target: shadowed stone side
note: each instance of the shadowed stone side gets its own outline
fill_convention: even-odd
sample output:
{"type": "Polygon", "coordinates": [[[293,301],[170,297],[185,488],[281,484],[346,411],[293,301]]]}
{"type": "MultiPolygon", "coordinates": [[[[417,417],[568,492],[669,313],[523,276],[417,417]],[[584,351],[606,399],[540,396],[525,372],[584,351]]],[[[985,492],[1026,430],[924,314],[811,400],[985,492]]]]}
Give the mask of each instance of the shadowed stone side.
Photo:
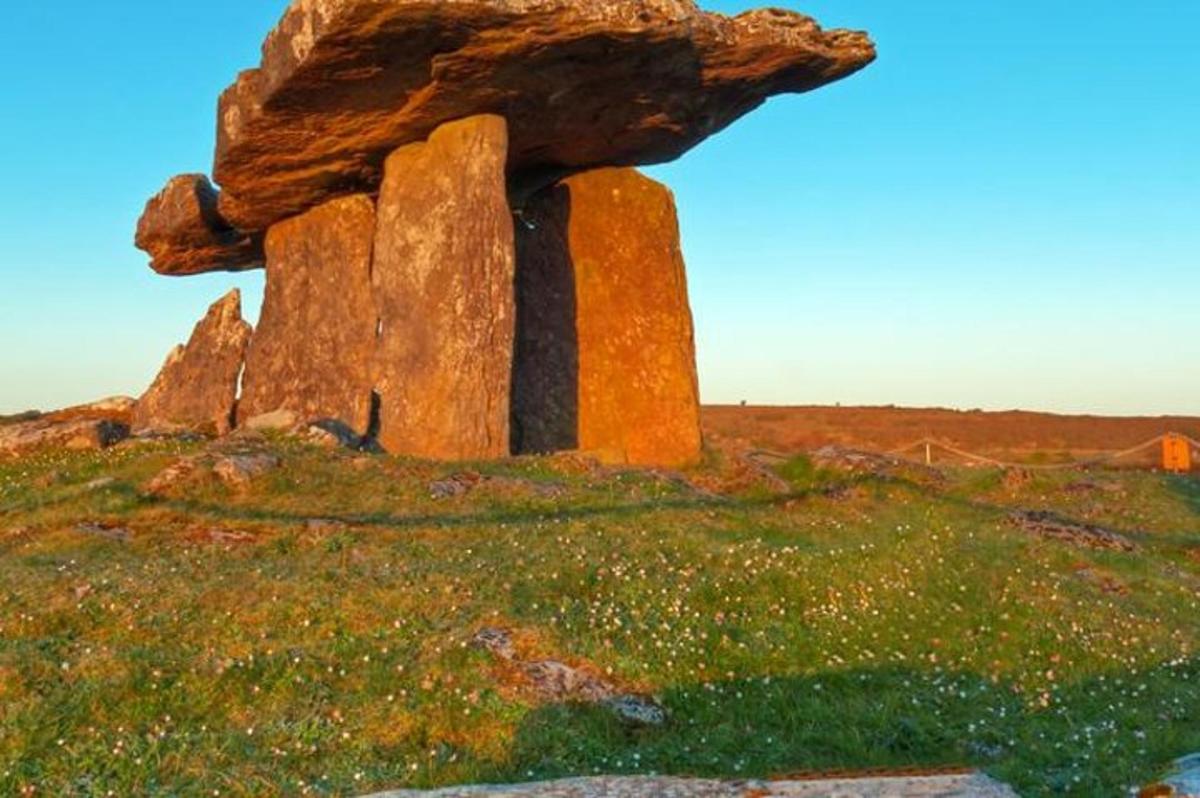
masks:
{"type": "Polygon", "coordinates": [[[504,119],[494,116],[478,116],[442,126],[426,142],[405,146],[388,157],[379,201],[372,284],[381,327],[376,359],[376,388],[380,397],[379,442],[388,452],[444,460],[491,459],[509,455],[509,410],[515,311],[513,286],[515,266],[512,220],[506,197],[507,128],[504,119]]]}
{"type": "Polygon", "coordinates": [[[575,448],[594,453],[604,461],[622,464],[678,466],[697,462],[701,452],[699,401],[692,320],[674,202],[669,190],[632,169],[603,169],[577,175],[537,195],[522,212],[517,226],[520,260],[518,281],[519,325],[514,390],[514,445],[518,452],[541,452],[575,448]]]}
{"type": "Polygon", "coordinates": [[[247,356],[242,398],[238,408],[239,422],[283,410],[295,415],[297,421],[334,420],[344,423],[360,436],[367,433],[371,418],[372,359],[376,342],[377,321],[371,289],[371,260],[376,221],[374,204],[367,196],[357,195],[335,200],[271,228],[266,239],[267,279],[263,310],[247,356]]]}
{"type": "Polygon", "coordinates": [[[237,395],[237,386],[252,328],[242,319],[240,291],[234,289],[209,308],[205,317],[197,324],[187,345],[178,347],[171,352],[156,379],[134,408],[132,426],[134,431],[189,429],[224,434],[229,431],[237,395]]]}

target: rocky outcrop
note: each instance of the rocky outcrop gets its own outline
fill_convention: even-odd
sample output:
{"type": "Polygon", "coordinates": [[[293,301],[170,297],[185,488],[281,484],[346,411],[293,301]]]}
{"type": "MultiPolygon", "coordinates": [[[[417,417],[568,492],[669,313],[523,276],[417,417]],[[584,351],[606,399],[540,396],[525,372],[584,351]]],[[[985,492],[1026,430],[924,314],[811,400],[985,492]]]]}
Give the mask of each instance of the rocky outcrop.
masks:
{"type": "Polygon", "coordinates": [[[222,218],[218,210],[218,193],[205,175],[189,174],[172,178],[163,190],[149,201],[139,221],[135,241],[137,246],[152,256],[151,266],[156,272],[166,275],[188,275],[212,271],[240,271],[263,266],[261,237],[238,232],[222,218]]]}
{"type": "Polygon", "coordinates": [[[518,229],[518,336],[513,408],[516,451],[537,452],[579,448],[611,463],[676,466],[697,462],[702,447],[692,319],[673,197],[665,187],[631,169],[604,169],[577,175],[533,198],[523,211],[518,229]]]}
{"type": "Polygon", "coordinates": [[[225,190],[219,204],[224,217],[243,230],[260,230],[340,194],[371,190],[380,184],[384,159],[397,147],[424,139],[442,123],[483,113],[503,114],[511,124],[509,169],[522,184],[536,186],[571,172],[603,166],[646,164],[671,160],[763,103],[770,95],[809,91],[861,69],[876,56],[865,33],[825,30],[806,16],[776,9],[753,11],[731,18],[701,11],[692,0],[492,0],[295,0],[264,44],[260,67],[243,73],[220,99],[215,177],[225,190]]]}
{"type": "Polygon", "coordinates": [[[377,321],[373,306],[371,279],[372,250],[376,227],[374,203],[367,196],[357,195],[332,201],[305,214],[271,227],[266,239],[267,280],[263,310],[249,348],[238,411],[239,422],[282,412],[291,414],[296,422],[336,419],[361,435],[367,434],[372,412],[372,359],[376,343],[377,321]]]}
{"type": "Polygon", "coordinates": [[[481,116],[442,126],[425,142],[405,146],[389,157],[378,203],[373,282],[380,332],[376,360],[376,388],[380,399],[379,442],[389,452],[445,460],[500,458],[509,454],[509,409],[515,315],[513,289],[515,262],[512,221],[507,201],[504,168],[507,150],[506,124],[501,117],[481,116]]]}
{"type": "Polygon", "coordinates": [[[230,429],[237,393],[238,382],[251,332],[250,326],[242,319],[240,292],[235,289],[210,307],[206,315],[196,326],[188,343],[172,351],[151,387],[138,401],[133,413],[134,431],[168,431],[193,430],[223,434],[230,429]]]}
{"type": "Polygon", "coordinates": [[[73,450],[102,449],[116,444],[128,437],[135,400],[127,397],[115,397],[49,413],[29,413],[27,420],[0,425],[0,455],[17,456],[49,448],[63,448],[73,450]]]}

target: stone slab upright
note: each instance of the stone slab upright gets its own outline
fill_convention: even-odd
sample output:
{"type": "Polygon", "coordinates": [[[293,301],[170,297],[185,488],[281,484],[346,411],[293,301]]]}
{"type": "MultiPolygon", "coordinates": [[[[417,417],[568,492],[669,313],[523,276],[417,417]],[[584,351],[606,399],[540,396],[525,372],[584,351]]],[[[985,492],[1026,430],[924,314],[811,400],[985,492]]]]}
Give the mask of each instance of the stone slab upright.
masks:
{"type": "Polygon", "coordinates": [[[152,385],[138,401],[133,410],[132,427],[135,432],[151,430],[164,432],[188,430],[226,434],[231,428],[239,377],[251,332],[250,326],[242,318],[240,292],[235,288],[211,306],[202,320],[196,325],[186,346],[178,346],[171,352],[152,385]]]}
{"type": "Polygon", "coordinates": [[[377,319],[371,288],[371,260],[376,224],[375,207],[369,196],[353,195],[326,203],[304,214],[273,226],[266,237],[267,278],[263,309],[248,352],[238,413],[239,422],[284,410],[299,422],[339,421],[361,436],[369,432],[372,404],[372,360],[376,344],[377,319]]]}
{"type": "Polygon", "coordinates": [[[536,195],[521,212],[518,233],[518,336],[514,391],[514,450],[533,453],[577,448],[618,464],[680,466],[697,462],[702,450],[693,328],[674,200],[669,190],[632,169],[601,169],[577,175],[536,195]]]}
{"type": "Polygon", "coordinates": [[[425,142],[403,146],[387,159],[378,205],[373,274],[375,301],[381,323],[376,359],[376,388],[380,397],[379,442],[390,453],[442,460],[490,459],[509,455],[510,395],[515,317],[513,224],[506,193],[507,125],[502,117],[483,115],[443,125],[425,142]]]}

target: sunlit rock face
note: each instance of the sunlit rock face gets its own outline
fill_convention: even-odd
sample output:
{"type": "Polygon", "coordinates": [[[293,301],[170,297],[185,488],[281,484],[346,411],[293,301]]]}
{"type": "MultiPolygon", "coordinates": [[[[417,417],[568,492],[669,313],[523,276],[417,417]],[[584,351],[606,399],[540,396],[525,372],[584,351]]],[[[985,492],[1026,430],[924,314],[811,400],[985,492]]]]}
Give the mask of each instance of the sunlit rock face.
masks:
{"type": "Polygon", "coordinates": [[[524,209],[518,229],[519,275],[519,325],[514,406],[514,448],[524,453],[578,448],[611,463],[679,466],[695,463],[702,453],[693,327],[674,200],[668,188],[627,167],[581,173],[537,194],[524,209]]]}
{"type": "Polygon", "coordinates": [[[279,412],[289,413],[299,422],[336,420],[360,435],[367,434],[371,420],[373,380],[372,365],[378,331],[371,290],[372,251],[376,228],[375,203],[364,195],[353,195],[336,199],[272,227],[266,237],[267,282],[262,312],[248,352],[238,416],[243,421],[279,412]]]}
{"type": "Polygon", "coordinates": [[[231,428],[240,374],[252,329],[242,318],[240,292],[235,289],[213,304],[195,328],[187,344],[172,350],[153,384],[138,401],[133,411],[133,428],[134,432],[151,430],[164,431],[192,430],[224,434],[231,428]]]}
{"type": "MultiPolygon", "coordinates": [[[[266,302],[247,357],[236,421],[247,425],[322,422],[398,454],[441,460],[473,460],[576,449],[619,464],[682,466],[698,461],[702,450],[693,330],[674,199],[669,191],[631,167],[674,159],[777,94],[806,92],[852,74],[874,60],[875,49],[866,33],[824,29],[798,13],[767,8],[731,17],[701,11],[691,0],[295,0],[267,38],[259,67],[243,72],[219,100],[214,187],[203,174],[175,177],[147,206],[135,240],[164,275],[267,267],[266,302]]],[[[206,320],[188,347],[179,350],[139,406],[145,423],[207,420],[223,432],[246,346],[241,333],[206,320]]]]}

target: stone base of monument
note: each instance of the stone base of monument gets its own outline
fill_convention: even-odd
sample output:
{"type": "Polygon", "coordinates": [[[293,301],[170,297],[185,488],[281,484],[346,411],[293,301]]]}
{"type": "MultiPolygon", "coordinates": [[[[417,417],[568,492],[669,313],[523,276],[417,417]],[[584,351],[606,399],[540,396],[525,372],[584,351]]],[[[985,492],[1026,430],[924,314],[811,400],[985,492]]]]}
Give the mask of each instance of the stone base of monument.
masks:
{"type": "Polygon", "coordinates": [[[379,794],[373,798],[1018,798],[1010,787],[977,773],[906,777],[785,781],[746,781],[730,782],[659,777],[602,777],[517,785],[457,787],[427,792],[405,790],[379,794]]]}
{"type": "Polygon", "coordinates": [[[179,348],[137,410],[138,429],[200,425],[219,433],[252,418],[290,412],[304,424],[334,424],[394,454],[446,461],[486,460],[515,454],[583,451],[608,464],[677,467],[701,460],[695,345],[672,193],[630,168],[671,161],[779,94],[808,92],[853,74],[875,60],[875,46],[865,32],[825,29],[807,16],[770,7],[730,16],[702,11],[692,0],[468,0],[443,4],[414,0],[293,0],[265,42],[259,67],[242,72],[220,98],[213,174],[221,190],[202,174],[179,175],[147,204],[135,237],[156,271],[167,276],[267,268],[266,298],[259,327],[247,345],[233,297],[215,307],[188,346],[179,348]]]}
{"type": "MultiPolygon", "coordinates": [[[[379,194],[342,196],[272,225],[265,233],[266,293],[257,330],[243,323],[236,291],[213,306],[186,346],[178,347],[134,412],[137,430],[193,425],[222,434],[255,418],[285,413],[306,424],[336,423],[393,454],[447,461],[487,460],[520,454],[584,451],[609,464],[678,467],[699,461],[701,440],[693,326],[674,199],[668,189],[630,168],[584,170],[510,206],[508,126],[501,116],[481,115],[440,125],[425,141],[404,145],[386,158],[379,194]]],[[[192,197],[194,184],[181,181],[151,202],[150,215],[191,204],[171,198],[171,190],[192,197]]],[[[169,224],[150,218],[143,227],[154,230],[169,224]]]]}

